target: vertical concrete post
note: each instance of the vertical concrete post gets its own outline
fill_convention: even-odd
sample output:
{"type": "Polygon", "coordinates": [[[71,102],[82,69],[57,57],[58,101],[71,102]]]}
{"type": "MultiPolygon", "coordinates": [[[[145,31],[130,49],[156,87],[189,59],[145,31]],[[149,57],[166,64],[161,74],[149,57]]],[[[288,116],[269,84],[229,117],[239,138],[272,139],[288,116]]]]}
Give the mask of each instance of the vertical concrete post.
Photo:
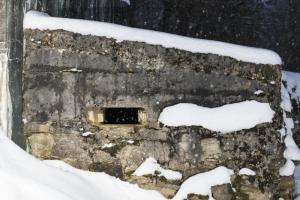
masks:
{"type": "Polygon", "coordinates": [[[6,0],[0,0],[0,53],[4,53],[6,50],[6,23],[7,25],[6,20],[6,0]]]}
{"type": "Polygon", "coordinates": [[[12,108],[12,140],[20,146],[24,148],[25,146],[24,137],[22,129],[22,68],[23,46],[23,0],[0,0],[1,1],[5,1],[6,5],[6,37],[8,53],[8,58],[9,80],[9,86],[11,94],[12,108]]]}

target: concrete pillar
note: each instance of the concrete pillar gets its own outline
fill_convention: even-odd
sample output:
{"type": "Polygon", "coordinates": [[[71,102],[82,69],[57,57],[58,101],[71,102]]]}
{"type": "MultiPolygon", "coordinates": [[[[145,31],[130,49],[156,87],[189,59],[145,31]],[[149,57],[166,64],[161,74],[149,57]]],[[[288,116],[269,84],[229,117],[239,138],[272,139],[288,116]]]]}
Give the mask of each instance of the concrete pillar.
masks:
{"type": "Polygon", "coordinates": [[[3,53],[6,48],[6,0],[0,0],[0,53],[3,53]]]}
{"type": "Polygon", "coordinates": [[[10,93],[12,105],[12,120],[11,118],[12,126],[12,138],[16,143],[22,147],[24,147],[24,138],[21,127],[22,121],[21,115],[22,107],[22,69],[22,62],[23,40],[23,0],[0,0],[0,53],[7,55],[7,61],[8,71],[9,80],[8,85],[10,89],[10,93]]]}

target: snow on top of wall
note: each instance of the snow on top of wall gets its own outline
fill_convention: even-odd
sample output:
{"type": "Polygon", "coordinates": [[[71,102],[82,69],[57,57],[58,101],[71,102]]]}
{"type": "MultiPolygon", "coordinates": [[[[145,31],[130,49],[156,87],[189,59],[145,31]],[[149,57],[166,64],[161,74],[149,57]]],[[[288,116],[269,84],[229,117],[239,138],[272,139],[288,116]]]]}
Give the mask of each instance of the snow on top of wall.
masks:
{"type": "Polygon", "coordinates": [[[63,18],[50,17],[49,15],[35,11],[30,11],[25,15],[24,22],[24,29],[56,30],[60,29],[84,35],[88,35],[103,36],[116,39],[118,43],[125,40],[132,41],[143,42],[155,45],[161,45],[167,48],[175,48],[196,53],[208,53],[231,57],[238,60],[258,64],[267,64],[278,65],[282,64],[280,56],[274,52],[269,50],[257,48],[243,46],[222,42],[191,38],[172,34],[140,29],[123,26],[114,24],[84,20],[63,18]]]}
{"type": "Polygon", "coordinates": [[[209,200],[212,200],[211,187],[216,185],[220,185],[228,183],[231,183],[230,178],[230,176],[234,174],[233,170],[231,170],[225,167],[221,166],[210,171],[198,174],[191,177],[186,180],[181,186],[179,190],[175,196],[174,196],[173,200],[179,200],[186,199],[188,194],[196,194],[205,196],[209,196],[209,200]]]}
{"type": "Polygon", "coordinates": [[[165,108],[160,115],[158,120],[165,125],[170,126],[201,126],[210,130],[214,131],[218,131],[222,133],[226,133],[255,127],[258,124],[269,122],[272,122],[274,111],[270,107],[269,103],[261,103],[253,100],[251,101],[246,101],[238,103],[230,104],[215,108],[211,108],[203,107],[193,104],[186,103],[182,103],[172,106],[165,108]]]}
{"type": "Polygon", "coordinates": [[[164,177],[169,180],[181,180],[182,178],[182,174],[179,172],[171,170],[164,169],[156,162],[158,161],[151,157],[149,157],[139,166],[133,174],[133,175],[138,176],[151,175],[155,175],[156,172],[160,173],[157,175],[160,176],[164,177]]]}
{"type": "Polygon", "coordinates": [[[239,170],[239,175],[240,175],[255,176],[256,174],[256,172],[248,168],[243,168],[239,170]]]}

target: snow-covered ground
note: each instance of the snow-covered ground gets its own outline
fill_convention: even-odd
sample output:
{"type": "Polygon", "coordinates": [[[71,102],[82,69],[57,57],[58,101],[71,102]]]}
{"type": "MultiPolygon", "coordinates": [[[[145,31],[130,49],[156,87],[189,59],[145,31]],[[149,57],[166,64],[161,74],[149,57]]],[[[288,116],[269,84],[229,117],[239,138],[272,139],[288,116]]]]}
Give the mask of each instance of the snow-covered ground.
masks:
{"type": "Polygon", "coordinates": [[[34,11],[30,11],[25,15],[24,24],[24,29],[57,30],[64,30],[85,35],[106,36],[104,37],[113,38],[120,42],[125,40],[130,41],[135,41],[149,43],[147,44],[161,45],[168,48],[175,48],[192,52],[203,53],[208,53],[231,57],[242,61],[260,64],[271,64],[276,65],[282,63],[280,56],[276,53],[272,51],[264,49],[242,46],[223,42],[200,39],[196,39],[172,34],[140,29],[107,23],[84,20],[51,17],[47,14],[34,11]]]}

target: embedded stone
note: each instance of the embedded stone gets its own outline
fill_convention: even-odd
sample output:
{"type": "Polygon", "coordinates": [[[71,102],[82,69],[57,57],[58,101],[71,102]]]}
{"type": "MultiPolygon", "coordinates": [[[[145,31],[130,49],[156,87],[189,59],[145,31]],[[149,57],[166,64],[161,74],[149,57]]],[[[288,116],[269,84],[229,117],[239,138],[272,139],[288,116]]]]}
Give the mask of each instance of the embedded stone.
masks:
{"type": "Polygon", "coordinates": [[[136,131],[134,131],[134,127],[132,127],[124,125],[110,125],[108,126],[102,126],[101,129],[102,129],[96,137],[97,137],[101,140],[102,138],[113,139],[117,140],[118,139],[130,139],[134,136],[131,135],[136,131]]]}
{"type": "Polygon", "coordinates": [[[249,185],[242,185],[240,188],[240,192],[246,194],[248,196],[248,200],[268,200],[272,199],[271,197],[272,195],[270,193],[266,192],[264,193],[257,188],[253,186],[249,185]]]}
{"type": "Polygon", "coordinates": [[[289,200],[293,195],[293,192],[295,184],[293,176],[282,176],[278,187],[279,188],[278,191],[279,195],[281,198],[289,200]]]}
{"type": "Polygon", "coordinates": [[[50,134],[40,133],[42,134],[37,134],[31,135],[28,139],[28,143],[30,147],[30,152],[35,156],[39,158],[47,158],[51,157],[54,144],[55,144],[53,136],[50,134]]]}
{"type": "Polygon", "coordinates": [[[232,200],[233,196],[233,191],[231,187],[231,184],[222,184],[224,185],[220,185],[212,186],[211,189],[213,198],[215,198],[217,200],[232,200]]]}
{"type": "Polygon", "coordinates": [[[205,138],[207,139],[203,139],[200,141],[201,151],[201,161],[206,162],[218,162],[222,154],[222,152],[220,146],[220,142],[218,139],[214,138],[205,138]]]}
{"type": "Polygon", "coordinates": [[[143,162],[146,156],[146,152],[141,150],[138,146],[127,146],[123,148],[117,153],[116,157],[120,159],[120,162],[124,173],[126,174],[134,172],[143,162]]]}
{"type": "Polygon", "coordinates": [[[186,200],[207,200],[210,198],[207,196],[200,195],[194,194],[188,194],[188,196],[186,200]]]}
{"type": "Polygon", "coordinates": [[[94,126],[99,126],[104,121],[103,112],[101,109],[97,108],[87,108],[86,111],[86,115],[87,121],[93,125],[94,126]]]}
{"type": "Polygon", "coordinates": [[[161,194],[167,198],[171,198],[175,196],[176,192],[178,191],[180,187],[178,185],[166,182],[167,181],[162,181],[158,178],[160,177],[156,177],[146,176],[148,177],[142,176],[131,176],[126,178],[126,181],[131,182],[129,183],[137,184],[142,188],[150,190],[156,190],[160,192],[161,194]]]}
{"type": "Polygon", "coordinates": [[[24,132],[28,134],[37,133],[48,133],[50,132],[50,128],[49,124],[43,123],[32,122],[30,123],[25,124],[24,128],[24,132]]]}

